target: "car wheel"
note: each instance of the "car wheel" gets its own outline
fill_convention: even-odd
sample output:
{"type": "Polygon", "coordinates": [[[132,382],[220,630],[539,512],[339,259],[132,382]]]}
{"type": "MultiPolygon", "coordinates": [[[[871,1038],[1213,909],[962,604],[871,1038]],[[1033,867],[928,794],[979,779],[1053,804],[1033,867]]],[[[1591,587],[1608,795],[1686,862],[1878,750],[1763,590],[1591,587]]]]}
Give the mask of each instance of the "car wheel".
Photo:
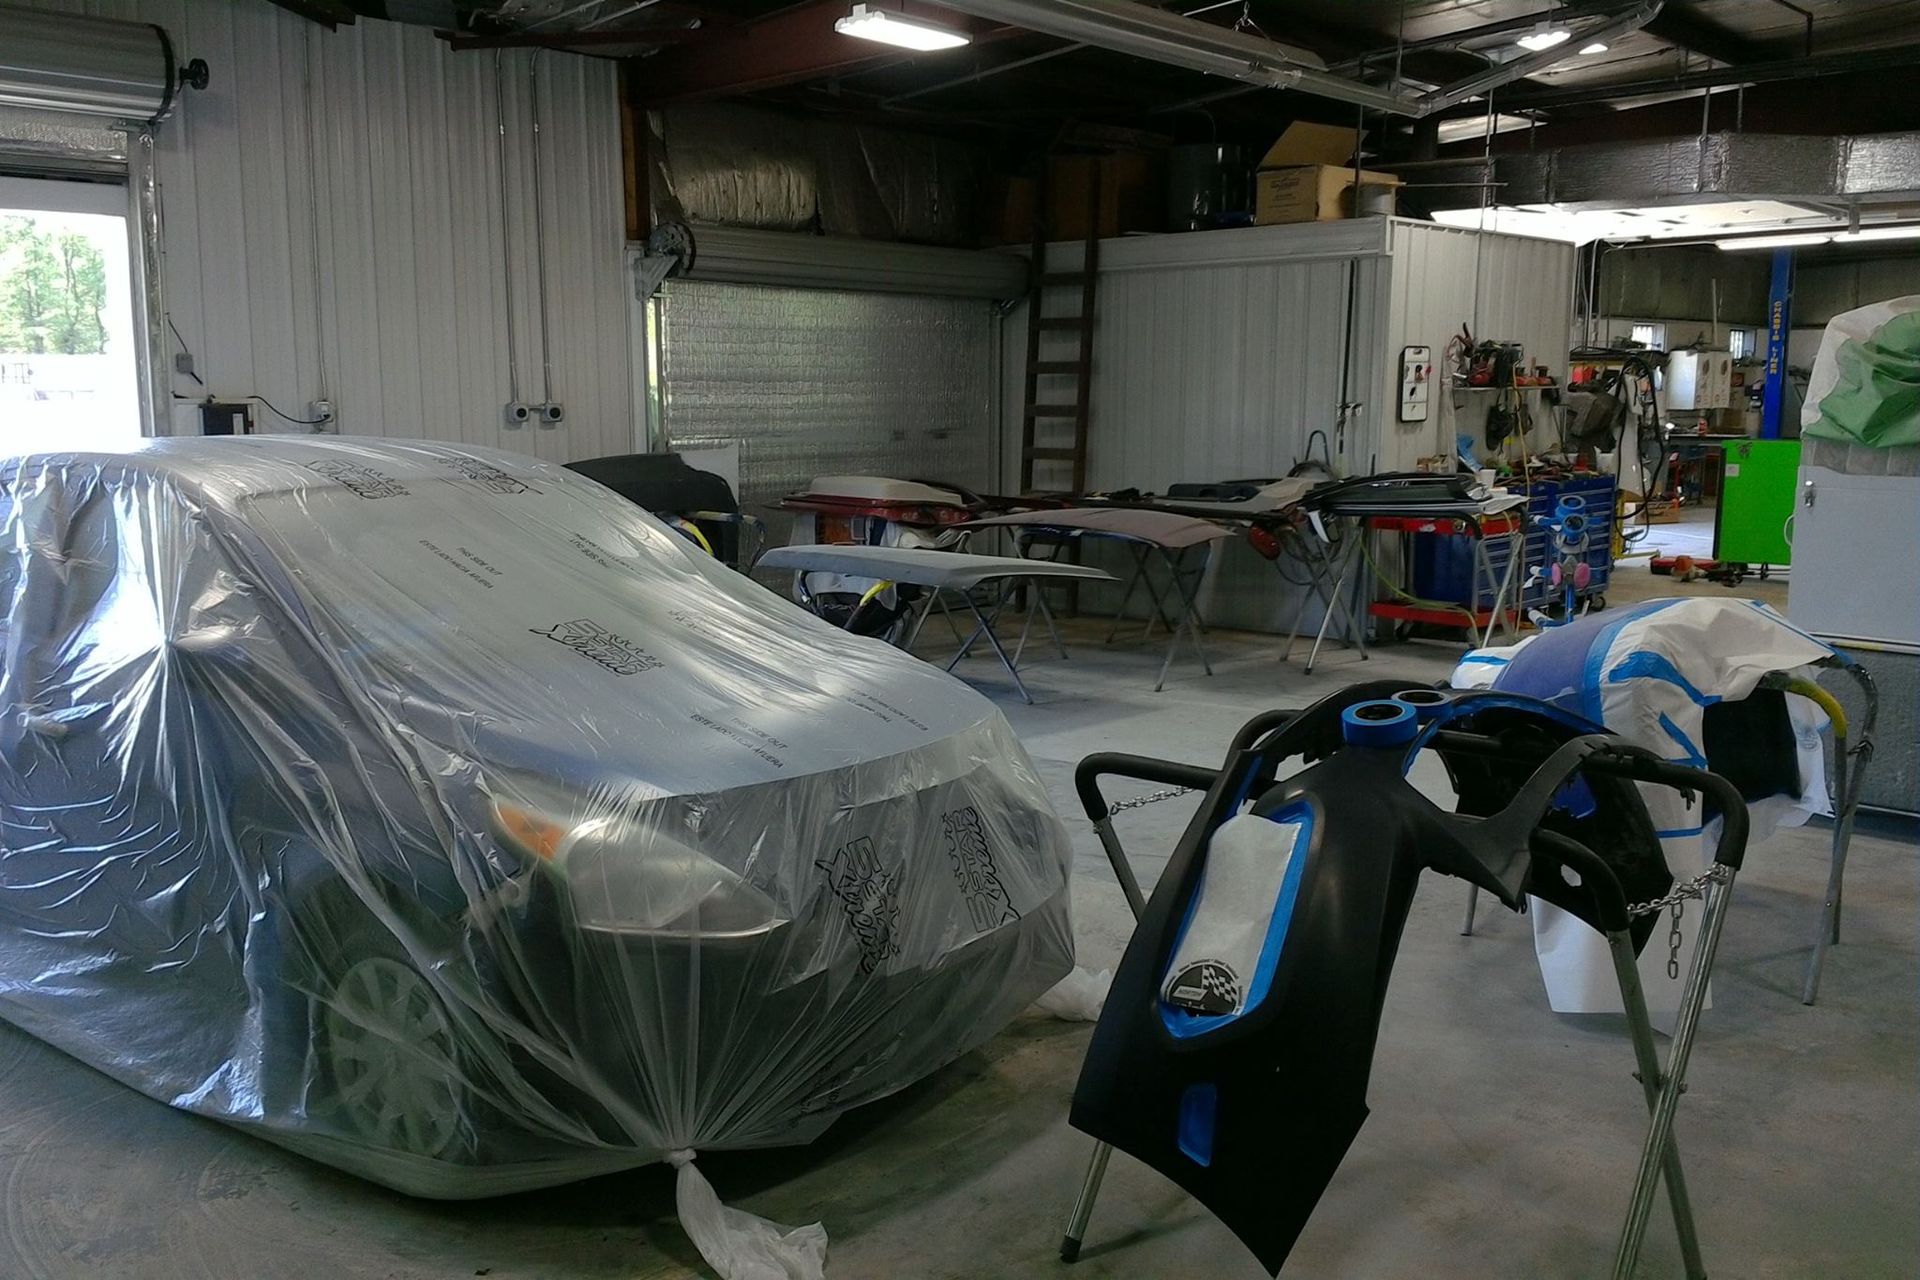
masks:
{"type": "Polygon", "coordinates": [[[461,1067],[458,1032],[440,996],[410,960],[390,954],[388,946],[357,948],[345,954],[317,997],[318,1059],[341,1117],[353,1131],[374,1145],[427,1158],[443,1158],[471,1139],[470,1092],[461,1067]]]}

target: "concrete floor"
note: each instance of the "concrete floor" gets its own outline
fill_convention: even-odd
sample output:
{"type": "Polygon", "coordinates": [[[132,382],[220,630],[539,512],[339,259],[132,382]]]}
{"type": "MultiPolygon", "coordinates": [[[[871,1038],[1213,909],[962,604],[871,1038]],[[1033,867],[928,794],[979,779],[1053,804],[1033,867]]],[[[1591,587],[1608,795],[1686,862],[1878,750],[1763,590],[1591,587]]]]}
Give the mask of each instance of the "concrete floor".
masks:
{"type": "MultiPolygon", "coordinates": [[[[6,1189],[0,1277],[74,1277],[655,1278],[706,1274],[673,1217],[672,1176],[663,1166],[488,1203],[414,1202],[144,1098],[0,1024],[0,1167],[6,1189]]],[[[1524,919],[1484,907],[1478,937],[1458,936],[1462,887],[1429,877],[1412,911],[1390,993],[1370,1092],[1372,1115],[1294,1252],[1288,1277],[1587,1276],[1605,1274],[1643,1129],[1643,1107],[1619,1020],[1557,1017],[1547,1010],[1524,919]]],[[[1757,851],[1741,881],[1679,1126],[1708,1266],[1716,1277],[1911,1277],[1920,1263],[1920,1105],[1916,1099],[1916,849],[1910,830],[1861,834],[1848,871],[1846,941],[1831,957],[1819,1006],[1803,1008],[1796,997],[1825,866],[1824,831],[1792,833],[1757,851]]],[[[725,1199],[782,1222],[826,1221],[830,1277],[1259,1277],[1262,1271],[1227,1232],[1173,1186],[1125,1157],[1116,1157],[1080,1264],[1067,1270],[1053,1252],[1090,1145],[1063,1122],[1089,1028],[1029,1016],[928,1082],[847,1118],[811,1148],[700,1161],[725,1199]]],[[[1243,718],[1267,706],[1296,704],[1362,675],[1441,679],[1459,650],[1420,644],[1391,647],[1364,665],[1338,651],[1310,678],[1277,662],[1271,638],[1215,635],[1215,677],[1183,664],[1164,694],[1149,693],[1159,651],[1099,648],[1096,632],[1070,627],[1073,660],[1034,663],[1035,707],[1019,705],[983,659],[965,664],[998,697],[1039,763],[1076,838],[1075,911],[1084,962],[1111,965],[1127,938],[1129,915],[1067,785],[1074,762],[1095,749],[1136,750],[1212,763],[1243,718]]],[[[1177,800],[1127,815],[1123,833],[1151,876],[1192,803],[1177,800]]],[[[1665,1202],[1655,1208],[1641,1275],[1680,1274],[1665,1202]]]]}

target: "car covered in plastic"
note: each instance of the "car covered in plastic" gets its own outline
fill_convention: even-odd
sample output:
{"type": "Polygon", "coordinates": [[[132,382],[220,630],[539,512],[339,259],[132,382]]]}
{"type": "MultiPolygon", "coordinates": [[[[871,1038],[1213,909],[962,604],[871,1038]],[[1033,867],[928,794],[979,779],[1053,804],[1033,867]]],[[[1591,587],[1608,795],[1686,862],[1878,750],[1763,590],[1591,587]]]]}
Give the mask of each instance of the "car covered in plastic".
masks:
{"type": "Polygon", "coordinates": [[[647,1163],[668,1153],[806,1142],[845,1110],[918,1080],[986,1039],[1071,968],[1067,839],[1024,752],[995,707],[953,679],[881,643],[843,634],[725,567],[613,492],[556,465],[475,447],[319,437],[156,440],[126,454],[35,454],[0,463],[0,1015],[143,1092],[408,1192],[440,1196],[485,1195],[647,1163]]]}

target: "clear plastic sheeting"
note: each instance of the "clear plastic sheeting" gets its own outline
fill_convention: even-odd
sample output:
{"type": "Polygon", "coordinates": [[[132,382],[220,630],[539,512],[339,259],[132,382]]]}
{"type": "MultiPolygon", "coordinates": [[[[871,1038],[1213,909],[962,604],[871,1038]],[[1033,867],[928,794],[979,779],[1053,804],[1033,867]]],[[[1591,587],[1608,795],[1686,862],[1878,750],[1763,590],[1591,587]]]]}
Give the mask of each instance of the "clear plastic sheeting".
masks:
{"type": "Polygon", "coordinates": [[[955,680],[880,643],[842,634],[727,569],[609,490],[559,467],[492,450],[318,437],[157,440],[128,455],[34,455],[0,464],[0,1015],[147,1094],[411,1193],[464,1198],[544,1185],[691,1152],[805,1142],[848,1108],[900,1089],[981,1042],[1071,970],[1066,837],[1024,752],[995,708],[955,680]]]}

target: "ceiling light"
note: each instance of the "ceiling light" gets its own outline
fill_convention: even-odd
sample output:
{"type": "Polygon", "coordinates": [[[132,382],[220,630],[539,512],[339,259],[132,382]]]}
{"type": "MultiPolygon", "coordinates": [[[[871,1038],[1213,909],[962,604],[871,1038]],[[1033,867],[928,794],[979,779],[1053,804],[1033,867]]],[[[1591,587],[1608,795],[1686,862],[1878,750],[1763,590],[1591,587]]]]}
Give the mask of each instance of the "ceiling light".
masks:
{"type": "Polygon", "coordinates": [[[882,10],[868,4],[853,4],[848,15],[835,21],[835,30],[842,34],[918,51],[931,51],[959,47],[970,43],[971,37],[965,33],[933,23],[907,17],[900,13],[882,10]]]}
{"type": "Polygon", "coordinates": [[[1590,56],[1604,53],[1609,51],[1609,45],[1602,41],[1595,41],[1586,45],[1578,50],[1580,56],[1590,56]]]}
{"type": "Polygon", "coordinates": [[[1715,241],[1716,246],[1723,250],[1753,250],[1812,246],[1826,243],[1833,239],[1832,233],[1795,234],[1745,237],[1736,239],[1723,239],[1715,241]]]}
{"type": "Polygon", "coordinates": [[[1553,28],[1543,25],[1528,34],[1522,36],[1515,42],[1522,48],[1536,52],[1552,48],[1570,39],[1572,33],[1562,28],[1553,28]]]}
{"type": "Polygon", "coordinates": [[[1893,227],[1869,228],[1833,235],[1833,243],[1840,244],[1871,241],[1911,239],[1920,239],[1920,226],[1909,225],[1893,227]]]}

